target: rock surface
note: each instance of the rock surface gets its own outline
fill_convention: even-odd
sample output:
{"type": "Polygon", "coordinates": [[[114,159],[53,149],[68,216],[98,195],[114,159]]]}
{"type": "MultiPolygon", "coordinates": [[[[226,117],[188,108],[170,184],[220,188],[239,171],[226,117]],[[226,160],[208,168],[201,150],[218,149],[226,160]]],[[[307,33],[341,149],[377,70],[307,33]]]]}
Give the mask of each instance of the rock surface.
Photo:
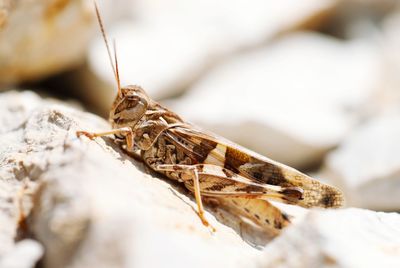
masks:
{"type": "Polygon", "coordinates": [[[171,108],[186,119],[281,162],[297,167],[303,167],[318,162],[327,151],[337,145],[357,120],[358,112],[373,94],[375,89],[381,82],[381,70],[380,59],[375,49],[362,42],[344,42],[319,34],[303,32],[288,35],[274,42],[270,46],[235,57],[214,70],[198,83],[184,96],[169,104],[171,108]]]}
{"type": "MultiPolygon", "coordinates": [[[[20,203],[21,192],[24,188],[24,183],[18,171],[13,169],[15,167],[8,162],[10,157],[17,157],[23,145],[17,145],[18,135],[22,135],[23,131],[20,129],[27,117],[27,115],[40,105],[40,99],[35,94],[27,93],[20,96],[15,93],[13,94],[2,94],[0,101],[0,133],[1,137],[0,142],[0,256],[3,256],[12,251],[14,246],[14,239],[18,237],[19,223],[21,219],[21,210],[23,210],[20,203]],[[19,130],[16,133],[12,130],[19,130]]],[[[24,208],[31,208],[31,203],[29,201],[24,208]]]]}
{"type": "Polygon", "coordinates": [[[68,69],[82,61],[93,32],[93,7],[91,1],[81,0],[23,1],[9,0],[0,0],[0,87],[27,81],[38,80],[55,73],[68,69]]]}
{"type": "Polygon", "coordinates": [[[400,45],[400,3],[397,2],[398,6],[397,11],[386,17],[381,26],[383,29],[381,42],[383,45],[382,53],[386,64],[385,73],[385,83],[382,88],[382,89],[375,99],[375,106],[378,106],[377,110],[380,112],[400,112],[400,79],[399,75],[400,69],[400,56],[397,50],[400,45]]]}
{"type": "Polygon", "coordinates": [[[6,256],[15,251],[14,238],[17,232],[21,231],[19,211],[23,210],[26,215],[33,206],[28,222],[29,228],[35,238],[42,243],[46,251],[43,262],[46,267],[121,267],[155,267],[165,263],[182,267],[188,263],[193,263],[198,267],[214,265],[234,267],[241,267],[259,252],[244,241],[237,232],[217,221],[213,216],[207,212],[207,216],[218,231],[213,235],[202,225],[195,212],[195,204],[180,187],[143,173],[140,165],[120,151],[109,138],[92,141],[85,138],[78,139],[75,134],[75,130],[82,129],[96,131],[108,129],[108,124],[100,118],[48,101],[42,100],[32,93],[11,93],[1,95],[1,118],[0,158],[2,191],[0,196],[2,206],[8,205],[0,210],[1,222],[0,226],[7,226],[0,234],[2,240],[0,256],[6,256]],[[17,197],[24,188],[23,202],[6,202],[7,198],[17,197]],[[220,257],[233,254],[229,259],[220,257]]]}
{"type": "Polygon", "coordinates": [[[400,114],[392,114],[383,116],[376,118],[365,124],[348,136],[342,144],[334,151],[328,155],[326,162],[324,174],[331,178],[345,192],[347,201],[349,205],[379,210],[394,211],[400,210],[400,158],[398,155],[400,148],[399,138],[400,134],[400,114]]]}
{"type": "Polygon", "coordinates": [[[32,268],[36,267],[36,264],[40,259],[43,255],[44,250],[41,244],[36,241],[29,239],[25,239],[16,243],[12,250],[2,257],[0,255],[0,267],[9,268],[32,268]]]}
{"type": "Polygon", "coordinates": [[[259,267],[272,267],[276,268],[285,267],[299,268],[304,267],[310,268],[327,267],[400,267],[400,215],[396,213],[386,213],[357,209],[345,209],[336,211],[312,211],[301,222],[289,229],[267,246],[263,251],[259,267]]]}
{"type": "MultiPolygon", "coordinates": [[[[233,2],[228,0],[220,1],[216,4],[213,0],[199,1],[195,0],[147,1],[133,1],[130,5],[134,18],[110,27],[109,36],[117,40],[118,46],[119,61],[122,84],[139,84],[146,89],[153,98],[158,99],[172,96],[181,92],[206,72],[210,67],[219,63],[227,57],[244,49],[260,45],[280,33],[311,24],[316,24],[334,8],[339,1],[335,0],[301,0],[294,2],[289,0],[279,1],[271,1],[259,0],[250,2],[242,0],[233,2]]],[[[109,90],[115,83],[103,42],[98,33],[98,41],[91,47],[89,57],[89,69],[94,72],[95,77],[88,75],[85,80],[97,78],[107,82],[106,90],[99,89],[99,85],[88,84],[88,88],[101,94],[96,96],[105,100],[100,103],[108,101],[107,110],[115,92],[109,90]]]]}
{"type": "Polygon", "coordinates": [[[214,235],[201,224],[194,210],[195,204],[190,194],[180,186],[152,175],[140,164],[122,152],[109,137],[92,140],[75,137],[75,130],[105,131],[109,126],[104,120],[51,100],[45,100],[30,92],[0,94],[0,267],[33,267],[45,250],[40,264],[45,267],[187,267],[188,263],[193,267],[326,267],[333,264],[337,267],[369,267],[378,261],[387,267],[397,267],[400,260],[400,215],[379,213],[354,209],[327,211],[316,210],[311,212],[291,206],[289,213],[298,216],[292,225],[284,230],[281,236],[271,241],[268,236],[221,209],[208,207],[207,217],[218,230],[214,235]],[[361,253],[348,254],[352,247],[362,248],[361,253]],[[267,249],[258,250],[268,243],[267,249]]]}

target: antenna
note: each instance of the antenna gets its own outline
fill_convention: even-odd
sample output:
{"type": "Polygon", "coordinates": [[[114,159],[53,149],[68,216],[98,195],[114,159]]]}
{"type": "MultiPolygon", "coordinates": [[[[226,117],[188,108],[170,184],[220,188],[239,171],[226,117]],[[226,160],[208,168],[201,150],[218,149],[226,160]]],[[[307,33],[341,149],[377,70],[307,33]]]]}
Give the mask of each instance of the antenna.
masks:
{"type": "Polygon", "coordinates": [[[120,80],[118,64],[117,52],[116,41],[117,40],[113,39],[114,56],[115,62],[115,74],[118,87],[118,94],[122,93],[121,92],[120,80]]]}
{"type": "Polygon", "coordinates": [[[118,95],[121,95],[121,89],[119,75],[117,59],[116,47],[115,46],[115,40],[114,43],[114,49],[115,63],[115,67],[114,67],[110,49],[106,35],[105,29],[102,21],[97,2],[94,0],[94,4],[98,21],[101,31],[107,50],[111,66],[117,83],[118,91],[118,95]]]}

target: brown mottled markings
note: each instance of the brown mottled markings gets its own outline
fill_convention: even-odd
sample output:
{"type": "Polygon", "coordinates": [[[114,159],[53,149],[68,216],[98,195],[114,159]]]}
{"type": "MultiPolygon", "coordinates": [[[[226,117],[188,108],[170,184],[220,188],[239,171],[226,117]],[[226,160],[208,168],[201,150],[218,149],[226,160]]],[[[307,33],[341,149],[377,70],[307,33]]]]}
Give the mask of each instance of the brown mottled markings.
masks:
{"type": "Polygon", "coordinates": [[[327,193],[322,197],[320,201],[325,207],[329,207],[334,206],[335,202],[335,200],[333,196],[329,192],[327,193]]]}
{"type": "Polygon", "coordinates": [[[182,169],[178,166],[173,166],[173,169],[176,171],[182,169]]]}
{"type": "Polygon", "coordinates": [[[246,185],[245,187],[241,188],[234,189],[236,190],[234,191],[243,192],[249,193],[256,192],[262,192],[264,189],[262,187],[254,185],[246,185]]]}
{"type": "Polygon", "coordinates": [[[198,172],[203,172],[204,166],[203,164],[199,164],[197,167],[198,172]]]}
{"type": "MultiPolygon", "coordinates": [[[[224,181],[217,183],[212,184],[212,186],[207,187],[203,190],[208,191],[214,191],[219,192],[223,191],[223,189],[230,186],[235,185],[235,181],[229,180],[224,180],[224,181]]],[[[200,181],[207,181],[207,176],[204,176],[204,178],[201,174],[200,179],[200,181]]],[[[235,201],[234,203],[236,204],[235,201]]]]}
{"type": "Polygon", "coordinates": [[[267,182],[268,184],[277,185],[284,185],[288,183],[286,179],[283,174],[282,174],[280,169],[275,167],[273,167],[271,168],[275,171],[272,172],[270,177],[268,177],[267,182]]]}
{"type": "Polygon", "coordinates": [[[125,110],[133,108],[137,106],[140,100],[139,97],[132,97],[134,98],[130,98],[129,101],[125,101],[119,104],[115,109],[115,114],[119,113],[125,110]]]}
{"type": "Polygon", "coordinates": [[[288,183],[285,177],[282,173],[280,167],[278,167],[270,163],[264,162],[259,162],[259,160],[255,159],[253,159],[253,163],[246,168],[248,170],[246,170],[249,174],[251,176],[255,179],[261,182],[270,184],[275,185],[281,185],[288,184],[288,183]]]}
{"type": "Polygon", "coordinates": [[[265,221],[267,224],[271,224],[270,223],[269,219],[265,219],[265,221]]]}
{"type": "Polygon", "coordinates": [[[223,184],[215,184],[212,186],[207,188],[206,190],[209,191],[220,191],[227,186],[223,184]]]}
{"type": "Polygon", "coordinates": [[[263,174],[259,172],[255,172],[252,174],[255,179],[260,180],[263,178],[263,174]]]}
{"type": "Polygon", "coordinates": [[[289,222],[290,222],[289,215],[283,212],[282,211],[282,215],[283,219],[289,222]]]}
{"type": "Polygon", "coordinates": [[[216,142],[209,140],[201,140],[200,145],[194,145],[193,150],[195,152],[197,159],[196,159],[198,163],[203,163],[206,158],[211,151],[216,148],[217,144],[216,142]]]}
{"type": "Polygon", "coordinates": [[[285,196],[285,200],[290,201],[295,201],[302,200],[303,198],[303,192],[301,188],[295,187],[289,187],[291,188],[287,188],[279,192],[281,193],[285,196]]]}
{"type": "Polygon", "coordinates": [[[244,210],[248,213],[251,211],[247,208],[244,208],[244,210]]]}
{"type": "Polygon", "coordinates": [[[254,214],[255,217],[259,220],[260,220],[260,216],[258,214],[254,214]]]}
{"type": "Polygon", "coordinates": [[[280,167],[276,165],[246,154],[234,148],[228,146],[225,155],[225,163],[224,167],[228,169],[243,175],[244,176],[255,180],[262,183],[267,183],[273,185],[279,185],[281,186],[290,185],[290,182],[287,181],[280,167]]]}
{"type": "Polygon", "coordinates": [[[274,222],[274,227],[278,229],[282,229],[282,224],[279,220],[275,219],[274,222]]]}
{"type": "Polygon", "coordinates": [[[226,151],[225,154],[225,162],[224,167],[233,171],[237,172],[239,171],[239,167],[245,164],[250,162],[251,158],[250,156],[238,150],[228,146],[226,151]]]}
{"type": "Polygon", "coordinates": [[[231,178],[233,175],[233,173],[225,168],[222,169],[222,170],[225,175],[227,178],[231,178]]]}
{"type": "Polygon", "coordinates": [[[183,134],[178,132],[174,129],[170,129],[165,132],[165,137],[173,144],[177,147],[177,151],[182,151],[192,160],[191,164],[199,164],[204,163],[211,151],[215,149],[218,144],[217,142],[210,140],[200,140],[200,142],[197,140],[192,140],[187,134],[183,134]]]}
{"type": "Polygon", "coordinates": [[[120,119],[116,119],[114,120],[118,123],[116,124],[121,124],[121,125],[123,124],[127,124],[132,122],[132,121],[131,119],[127,119],[119,118],[120,119]]]}

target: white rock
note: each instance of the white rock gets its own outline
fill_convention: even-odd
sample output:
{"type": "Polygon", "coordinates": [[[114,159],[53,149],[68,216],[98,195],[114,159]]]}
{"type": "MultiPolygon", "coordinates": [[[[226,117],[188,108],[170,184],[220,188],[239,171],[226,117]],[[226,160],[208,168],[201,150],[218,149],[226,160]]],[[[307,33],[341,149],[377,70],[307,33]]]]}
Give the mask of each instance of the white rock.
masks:
{"type": "MultiPolygon", "coordinates": [[[[258,250],[246,243],[237,232],[216,220],[212,214],[207,213],[207,217],[218,230],[214,235],[202,225],[194,210],[196,206],[193,199],[182,193],[183,188],[146,174],[141,171],[143,167],[126,155],[108,138],[91,141],[85,138],[78,139],[75,134],[77,129],[95,131],[105,130],[110,127],[104,120],[92,115],[48,101],[42,100],[31,93],[22,93],[19,98],[31,101],[8,102],[4,100],[2,109],[20,111],[18,125],[9,120],[0,136],[0,149],[1,183],[7,185],[16,185],[12,189],[21,189],[21,181],[29,181],[27,190],[35,192],[33,195],[26,195],[26,200],[33,207],[29,222],[29,228],[35,238],[41,241],[46,250],[43,262],[45,267],[158,267],[162,266],[187,267],[188,263],[195,267],[218,266],[241,267],[259,254],[258,250]],[[22,103],[29,103],[29,107],[38,106],[35,108],[17,109],[22,103]]],[[[5,216],[8,221],[1,220],[1,224],[12,222],[10,230],[0,229],[0,239],[10,244],[5,253],[13,251],[13,240],[17,227],[15,217],[8,216],[7,211],[0,210],[0,217],[5,216]]],[[[6,100],[16,99],[17,93],[3,93],[0,98],[6,100]]],[[[13,211],[16,215],[20,209],[15,201],[13,211]]],[[[17,193],[1,187],[9,195],[17,193]]],[[[0,250],[7,245],[1,243],[0,250]]],[[[3,116],[13,116],[10,112],[3,116]]],[[[5,202],[0,198],[1,206],[5,202]]]]}
{"type": "Polygon", "coordinates": [[[398,154],[400,151],[400,144],[398,141],[400,133],[400,115],[386,115],[372,120],[359,128],[346,139],[340,147],[328,155],[325,165],[326,166],[325,173],[345,191],[347,203],[350,205],[380,210],[400,210],[400,158],[398,154]]]}
{"type": "Polygon", "coordinates": [[[31,93],[10,93],[0,94],[1,112],[0,117],[16,115],[16,122],[2,119],[6,124],[0,133],[0,267],[32,267],[42,254],[42,247],[35,241],[25,240],[15,243],[14,239],[19,211],[23,209],[29,219],[28,228],[33,237],[41,242],[45,250],[41,264],[46,267],[187,267],[189,263],[191,267],[276,267],[278,260],[286,267],[320,267],[319,264],[336,262],[339,267],[362,267],[376,265],[375,258],[386,267],[395,267],[399,260],[400,216],[396,214],[376,213],[353,209],[327,212],[316,210],[308,214],[304,209],[293,211],[299,218],[277,239],[272,241],[263,252],[248,243],[264,246],[269,239],[251,231],[244,235],[248,231],[234,215],[223,214],[221,209],[208,210],[206,216],[218,230],[214,235],[202,225],[195,212],[195,202],[180,186],[146,174],[143,166],[126,155],[113,143],[111,138],[99,138],[92,141],[85,138],[78,139],[75,135],[77,129],[97,131],[109,129],[108,123],[96,116],[48,100],[44,100],[31,93]],[[17,201],[6,203],[5,194],[15,198],[25,180],[27,192],[23,198],[23,208],[17,201]],[[362,248],[362,252],[350,252],[353,247],[362,248]]]}
{"type": "Polygon", "coordinates": [[[356,111],[369,97],[380,80],[380,64],[378,55],[374,49],[363,43],[346,43],[321,35],[309,33],[298,33],[284,37],[267,47],[233,58],[214,70],[185,95],[169,105],[174,110],[188,120],[222,135],[272,158],[296,167],[301,167],[320,160],[321,156],[340,141],[351,127],[357,115],[356,111]]]}
{"type": "Polygon", "coordinates": [[[381,23],[386,19],[384,18],[400,7],[397,0],[347,0],[345,1],[341,1],[333,13],[327,27],[335,36],[340,36],[345,39],[355,39],[360,38],[367,39],[372,42],[378,41],[378,45],[382,45],[380,38],[382,27],[381,23]]]}
{"type": "Polygon", "coordinates": [[[43,254],[44,250],[42,246],[37,242],[28,238],[17,243],[16,244],[12,251],[8,253],[4,258],[0,258],[0,267],[9,268],[31,268],[36,267],[36,264],[43,254]]]}
{"type": "Polygon", "coordinates": [[[380,112],[387,113],[395,112],[399,113],[400,111],[399,105],[400,101],[400,94],[399,90],[400,84],[400,79],[399,75],[400,69],[400,56],[397,49],[400,45],[400,5],[396,12],[386,17],[382,24],[382,32],[379,41],[379,45],[381,46],[385,62],[385,83],[372,103],[373,104],[379,107],[374,111],[376,115],[377,110],[380,112]]]}
{"type": "Polygon", "coordinates": [[[20,210],[18,197],[18,193],[23,189],[23,180],[25,176],[24,171],[6,161],[12,155],[17,159],[19,152],[24,149],[22,145],[16,145],[22,136],[22,132],[21,127],[34,109],[39,105],[39,99],[37,95],[29,92],[21,93],[12,93],[2,94],[0,100],[0,191],[0,259],[15,250],[15,241],[19,227],[18,225],[20,210]]]}
{"type": "Polygon", "coordinates": [[[386,213],[357,209],[347,209],[334,211],[311,211],[301,223],[288,229],[264,249],[263,255],[259,262],[258,266],[263,268],[272,267],[276,268],[285,267],[299,268],[304,267],[310,268],[325,267],[364,267],[400,267],[400,215],[395,213],[386,213]]]}
{"type": "MultiPolygon", "coordinates": [[[[262,43],[279,33],[292,29],[327,14],[337,4],[338,0],[303,0],[294,2],[289,0],[279,1],[267,1],[263,0],[253,1],[219,1],[218,4],[211,0],[203,1],[193,0],[145,1],[134,1],[131,5],[132,12],[135,16],[134,20],[122,22],[114,27],[110,27],[109,36],[117,40],[118,46],[119,61],[122,84],[139,84],[147,90],[153,98],[157,99],[173,95],[181,91],[198,78],[211,66],[233,53],[262,43]]],[[[90,49],[89,61],[90,67],[98,77],[108,82],[108,87],[115,84],[104,44],[99,34],[98,40],[90,49]]],[[[104,99],[114,95],[112,91],[108,95],[104,92],[104,99]]]]}
{"type": "Polygon", "coordinates": [[[13,249],[15,243],[14,237],[15,239],[17,227],[17,223],[15,219],[15,207],[14,207],[6,202],[7,201],[6,197],[11,198],[12,194],[9,194],[13,188],[9,187],[3,182],[0,185],[2,190],[0,193],[1,198],[0,199],[1,204],[0,211],[0,260],[8,253],[13,249]],[[11,216],[6,214],[10,212],[10,210],[13,214],[11,216]]]}
{"type": "Polygon", "coordinates": [[[47,75],[56,73],[82,62],[82,58],[92,34],[93,30],[92,24],[93,20],[93,7],[89,8],[86,0],[70,1],[65,1],[61,4],[60,1],[28,1],[0,0],[0,12],[4,16],[0,15],[0,60],[0,84],[11,84],[29,80],[40,79],[47,75]]]}

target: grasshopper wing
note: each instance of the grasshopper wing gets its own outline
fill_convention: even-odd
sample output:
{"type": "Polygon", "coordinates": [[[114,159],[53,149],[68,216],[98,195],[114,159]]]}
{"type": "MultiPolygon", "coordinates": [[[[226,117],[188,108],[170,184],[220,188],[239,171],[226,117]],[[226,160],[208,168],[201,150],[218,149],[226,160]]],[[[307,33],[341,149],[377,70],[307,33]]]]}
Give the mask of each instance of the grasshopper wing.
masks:
{"type": "Polygon", "coordinates": [[[218,136],[198,129],[190,125],[186,125],[168,129],[165,134],[168,139],[183,150],[190,156],[194,163],[203,164],[210,164],[223,167],[249,180],[252,184],[269,185],[279,186],[283,189],[288,189],[287,195],[293,195],[293,189],[301,189],[302,196],[295,204],[304,207],[338,207],[342,206],[344,201],[342,193],[338,189],[320,182],[292,168],[249,150],[224,138],[218,136]]]}

